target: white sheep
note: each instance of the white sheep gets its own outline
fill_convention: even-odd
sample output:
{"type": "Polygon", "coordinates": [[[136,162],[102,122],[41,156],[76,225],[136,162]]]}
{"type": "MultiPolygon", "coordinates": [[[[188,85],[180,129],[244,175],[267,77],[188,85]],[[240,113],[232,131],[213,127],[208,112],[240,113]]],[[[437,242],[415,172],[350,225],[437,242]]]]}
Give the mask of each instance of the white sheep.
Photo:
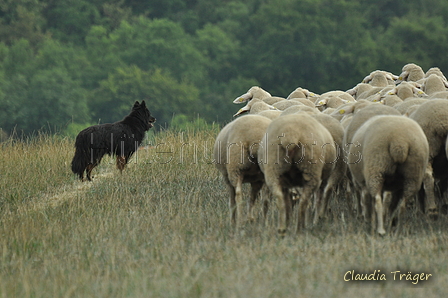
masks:
{"type": "Polygon", "coordinates": [[[315,106],[321,111],[323,111],[328,108],[333,108],[335,109],[349,102],[350,101],[347,101],[338,96],[327,96],[329,97],[319,98],[317,99],[315,103],[315,106]]]}
{"type": "Polygon", "coordinates": [[[428,99],[420,98],[408,98],[407,100],[394,106],[394,108],[398,111],[403,115],[408,114],[408,110],[410,107],[418,105],[418,106],[427,101],[428,101],[428,99]]]}
{"type": "Polygon", "coordinates": [[[297,105],[304,105],[300,102],[295,100],[285,100],[287,99],[280,101],[272,105],[274,107],[277,109],[282,110],[284,110],[292,106],[297,105]]]}
{"type": "Polygon", "coordinates": [[[361,109],[356,113],[354,114],[352,119],[350,123],[347,127],[345,131],[343,144],[345,149],[352,143],[352,139],[357,130],[368,120],[373,117],[379,115],[401,115],[397,110],[392,107],[387,106],[379,104],[373,104],[365,108],[361,109]]]}
{"type": "Polygon", "coordinates": [[[424,200],[425,206],[425,211],[430,218],[436,219],[438,215],[435,193],[436,182],[441,182],[438,180],[442,180],[446,181],[447,177],[446,172],[446,168],[448,165],[448,161],[446,157],[445,146],[448,133],[448,101],[445,99],[432,99],[420,105],[418,109],[413,112],[409,117],[417,122],[422,128],[428,140],[429,146],[429,155],[428,164],[424,179],[424,184],[425,196],[424,200]]]}
{"type": "Polygon", "coordinates": [[[345,177],[347,166],[343,158],[342,153],[344,130],[341,123],[333,117],[329,115],[321,113],[312,113],[310,115],[326,128],[330,132],[335,144],[337,158],[335,166],[328,179],[322,181],[320,191],[316,197],[314,224],[317,224],[318,219],[326,216],[326,212],[328,208],[328,203],[331,195],[342,182],[345,177]]]}
{"type": "Polygon", "coordinates": [[[251,100],[243,107],[236,113],[232,116],[235,117],[244,113],[257,114],[266,110],[279,110],[273,106],[266,103],[262,100],[255,98],[251,100]]]}
{"type": "Polygon", "coordinates": [[[448,90],[446,91],[442,91],[436,92],[428,96],[428,99],[448,99],[448,90]]]}
{"type": "Polygon", "coordinates": [[[416,82],[424,78],[425,77],[425,73],[421,67],[413,63],[409,63],[405,65],[404,65],[402,69],[402,71],[397,80],[396,83],[399,83],[403,81],[411,81],[416,82]]]}
{"type": "Polygon", "coordinates": [[[299,87],[292,92],[288,95],[287,99],[306,98],[310,98],[318,96],[318,95],[306,89],[299,87]]]}
{"type": "Polygon", "coordinates": [[[237,97],[233,102],[233,103],[238,104],[246,102],[254,98],[262,99],[266,98],[271,97],[270,93],[257,86],[253,86],[245,93],[240,96],[237,97]]]}
{"type": "Polygon", "coordinates": [[[371,84],[365,83],[359,83],[354,87],[346,91],[349,94],[355,98],[356,100],[361,99],[360,95],[373,89],[374,88],[371,84]]]}
{"type": "Polygon", "coordinates": [[[384,88],[388,88],[389,86],[387,87],[373,87],[361,93],[358,93],[356,99],[357,100],[366,99],[372,96],[372,95],[381,94],[384,88]]]}
{"type": "MultiPolygon", "coordinates": [[[[302,104],[312,108],[316,108],[315,107],[314,101],[312,101],[312,98],[307,99],[303,98],[292,98],[294,99],[289,99],[295,101],[302,103],[302,104]]],[[[316,96],[315,98],[317,98],[316,96]]]]}
{"type": "Polygon", "coordinates": [[[343,105],[335,109],[330,115],[339,121],[340,121],[345,117],[354,113],[368,106],[375,103],[365,100],[359,100],[356,102],[351,102],[343,105]]]}
{"type": "Polygon", "coordinates": [[[424,132],[416,122],[403,116],[381,115],[372,118],[361,126],[353,137],[349,150],[348,164],[352,178],[361,193],[363,205],[373,203],[374,209],[372,213],[372,226],[373,228],[376,213],[377,233],[383,236],[386,232],[384,225],[384,216],[398,207],[398,222],[400,222],[400,211],[405,202],[413,198],[420,189],[428,158],[429,147],[424,132]],[[385,192],[391,192],[393,200],[389,206],[384,206],[385,192]]]}
{"type": "Polygon", "coordinates": [[[271,192],[274,200],[276,200],[279,214],[278,221],[278,232],[282,236],[286,233],[291,211],[290,188],[301,187],[301,193],[298,210],[298,231],[305,226],[305,214],[310,200],[315,192],[319,189],[323,175],[330,175],[336,161],[336,152],[332,137],[326,128],[315,119],[306,113],[282,116],[272,121],[268,127],[262,142],[268,144],[266,148],[259,148],[258,155],[260,167],[264,174],[266,184],[271,192]]]}
{"type": "Polygon", "coordinates": [[[272,96],[270,97],[269,97],[262,99],[264,102],[270,105],[272,105],[280,101],[286,100],[284,99],[286,98],[276,96],[272,96]]]}
{"type": "Polygon", "coordinates": [[[214,146],[214,155],[215,165],[221,173],[228,188],[230,195],[229,204],[231,217],[231,221],[237,228],[241,226],[243,219],[241,208],[243,200],[242,183],[251,183],[251,198],[248,205],[249,206],[248,215],[249,219],[253,219],[253,206],[257,196],[264,183],[264,178],[257,161],[258,151],[262,139],[271,120],[265,117],[257,115],[247,115],[238,118],[226,125],[220,132],[216,138],[214,146]]]}
{"type": "Polygon", "coordinates": [[[405,101],[409,98],[422,97],[427,97],[427,96],[424,91],[419,88],[421,88],[421,84],[414,82],[410,82],[404,81],[399,84],[394,88],[387,93],[387,94],[392,95],[396,95],[405,101]]]}
{"type": "Polygon", "coordinates": [[[430,75],[434,74],[442,78],[444,80],[442,81],[448,82],[447,78],[445,76],[441,70],[437,67],[433,67],[429,69],[428,70],[425,74],[425,78],[429,77],[430,75]]]}
{"type": "Polygon", "coordinates": [[[399,77],[389,72],[380,70],[375,70],[363,79],[362,83],[367,83],[373,86],[378,87],[385,87],[389,85],[393,85],[396,79],[399,77]]]}
{"type": "Polygon", "coordinates": [[[445,77],[445,80],[440,76],[434,73],[432,73],[424,79],[422,81],[422,89],[427,95],[431,95],[436,93],[439,92],[447,91],[448,83],[448,82],[445,77]]]}
{"type": "Polygon", "coordinates": [[[328,91],[320,95],[320,98],[333,97],[339,97],[344,100],[348,102],[354,102],[356,101],[353,96],[346,92],[347,91],[335,90],[331,90],[333,91],[328,91]]]}
{"type": "Polygon", "coordinates": [[[323,111],[322,112],[323,114],[327,114],[329,115],[333,113],[336,109],[334,108],[327,108],[323,111]]]}
{"type": "MultiPolygon", "coordinates": [[[[344,159],[346,162],[349,158],[350,154],[348,150],[353,143],[352,139],[355,134],[360,127],[367,121],[371,118],[380,115],[400,115],[400,113],[395,109],[391,107],[380,104],[373,104],[365,106],[354,113],[352,119],[351,117],[350,123],[346,126],[344,136],[343,143],[344,159]]],[[[362,216],[366,218],[365,208],[362,208],[362,201],[355,197],[354,208],[357,212],[358,216],[362,216]]],[[[352,185],[350,184],[351,180],[350,174],[351,173],[347,172],[347,188],[350,190],[352,185]]]]}
{"type": "Polygon", "coordinates": [[[299,112],[306,112],[310,114],[314,114],[321,113],[315,108],[314,108],[304,105],[294,105],[286,109],[281,112],[281,116],[289,115],[291,114],[295,114],[299,112]]]}
{"type": "Polygon", "coordinates": [[[272,120],[273,120],[277,118],[281,115],[283,111],[279,110],[265,110],[258,113],[256,114],[258,115],[266,117],[272,120]]]}
{"type": "Polygon", "coordinates": [[[385,94],[387,95],[383,95],[380,100],[380,103],[384,104],[384,105],[393,107],[403,102],[403,100],[399,97],[397,95],[393,95],[385,94]]]}

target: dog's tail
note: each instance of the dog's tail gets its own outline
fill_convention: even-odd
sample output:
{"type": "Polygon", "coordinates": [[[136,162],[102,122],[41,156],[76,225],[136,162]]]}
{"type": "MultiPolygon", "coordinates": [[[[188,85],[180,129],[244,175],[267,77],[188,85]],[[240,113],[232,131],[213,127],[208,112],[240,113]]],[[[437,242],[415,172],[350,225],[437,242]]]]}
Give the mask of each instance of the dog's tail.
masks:
{"type": "Polygon", "coordinates": [[[82,142],[81,138],[78,136],[75,143],[75,154],[72,160],[71,166],[72,172],[78,175],[80,179],[83,179],[84,171],[86,170],[87,166],[89,163],[89,148],[85,146],[84,142],[82,142]]]}

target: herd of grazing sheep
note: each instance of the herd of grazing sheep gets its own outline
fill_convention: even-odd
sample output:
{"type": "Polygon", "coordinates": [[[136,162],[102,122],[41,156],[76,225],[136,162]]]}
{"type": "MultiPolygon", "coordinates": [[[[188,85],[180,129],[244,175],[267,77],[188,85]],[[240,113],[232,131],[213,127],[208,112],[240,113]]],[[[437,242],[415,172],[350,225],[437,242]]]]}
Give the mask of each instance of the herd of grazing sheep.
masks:
{"type": "MultiPolygon", "coordinates": [[[[378,235],[383,235],[392,229],[400,231],[400,217],[411,208],[418,208],[428,217],[435,220],[441,211],[446,209],[448,192],[448,81],[439,68],[433,67],[425,72],[420,66],[411,63],[404,66],[399,76],[380,70],[373,71],[352,89],[345,91],[335,90],[319,95],[299,87],[285,98],[274,96],[256,85],[234,100],[235,104],[246,103],[234,116],[239,116],[223,128],[217,136],[214,147],[214,156],[217,168],[221,172],[230,194],[229,204],[232,224],[238,229],[245,220],[242,210],[243,200],[243,183],[250,183],[251,190],[247,219],[254,220],[253,206],[264,184],[268,190],[268,197],[276,201],[278,216],[278,234],[285,235],[295,204],[298,214],[298,233],[313,222],[313,226],[328,213],[328,203],[335,195],[337,191],[346,193],[346,200],[352,211],[369,223],[378,235]]],[[[266,219],[269,203],[266,197],[262,208],[266,219]]]]}

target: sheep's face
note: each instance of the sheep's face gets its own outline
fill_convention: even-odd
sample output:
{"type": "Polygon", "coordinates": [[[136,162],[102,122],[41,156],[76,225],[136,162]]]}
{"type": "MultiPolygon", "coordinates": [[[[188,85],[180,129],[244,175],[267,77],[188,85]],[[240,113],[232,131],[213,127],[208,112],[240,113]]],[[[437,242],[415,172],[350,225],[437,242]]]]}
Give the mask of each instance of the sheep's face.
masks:
{"type": "Polygon", "coordinates": [[[233,103],[237,104],[247,102],[253,98],[251,97],[253,97],[251,93],[246,93],[236,98],[233,102],[233,103]]]}

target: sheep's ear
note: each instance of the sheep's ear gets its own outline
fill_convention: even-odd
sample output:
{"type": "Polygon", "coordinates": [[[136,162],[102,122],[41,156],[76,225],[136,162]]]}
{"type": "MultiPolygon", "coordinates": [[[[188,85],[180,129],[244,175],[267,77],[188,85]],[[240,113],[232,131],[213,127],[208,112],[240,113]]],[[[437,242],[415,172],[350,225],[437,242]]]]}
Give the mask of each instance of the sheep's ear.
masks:
{"type": "Polygon", "coordinates": [[[357,86],[355,86],[355,87],[346,91],[344,92],[346,92],[352,96],[354,96],[356,94],[357,90],[357,86]]]}
{"type": "Polygon", "coordinates": [[[425,97],[427,96],[425,92],[420,89],[416,87],[413,87],[412,89],[414,93],[415,94],[416,94],[421,97],[425,97]]]}
{"type": "Polygon", "coordinates": [[[249,112],[250,110],[250,106],[249,108],[246,104],[246,106],[240,109],[237,113],[232,116],[235,117],[246,112],[249,112]]]}
{"type": "Polygon", "coordinates": [[[338,113],[342,115],[347,115],[351,113],[353,113],[354,109],[354,104],[352,105],[350,105],[341,109],[340,109],[338,113]]]}
{"type": "Polygon", "coordinates": [[[320,107],[326,105],[327,103],[327,99],[323,99],[321,100],[320,100],[316,103],[315,104],[316,107],[320,107]]]}
{"type": "Polygon", "coordinates": [[[386,94],[391,95],[396,95],[397,93],[397,88],[396,87],[392,89],[386,94]]]}
{"type": "Polygon", "coordinates": [[[303,90],[305,90],[305,94],[307,98],[310,97],[315,97],[320,96],[306,89],[303,90]]]}
{"type": "Polygon", "coordinates": [[[250,93],[246,93],[236,98],[233,102],[233,103],[237,104],[246,102],[252,99],[253,95],[250,93]]]}
{"type": "Polygon", "coordinates": [[[371,74],[369,74],[369,75],[365,77],[362,81],[362,83],[368,83],[372,78],[371,74]]]}

